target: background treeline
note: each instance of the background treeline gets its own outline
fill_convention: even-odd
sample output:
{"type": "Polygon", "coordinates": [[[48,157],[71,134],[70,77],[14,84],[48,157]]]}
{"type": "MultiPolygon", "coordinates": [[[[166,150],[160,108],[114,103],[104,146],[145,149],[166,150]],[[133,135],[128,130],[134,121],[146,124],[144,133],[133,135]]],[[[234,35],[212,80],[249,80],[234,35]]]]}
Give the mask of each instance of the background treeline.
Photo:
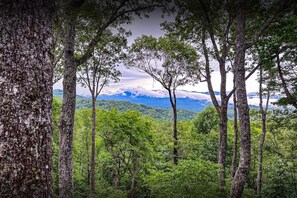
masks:
{"type": "MultiPolygon", "coordinates": [[[[96,136],[96,165],[95,180],[97,197],[128,197],[133,193],[135,197],[198,197],[219,197],[220,190],[217,176],[218,172],[217,158],[219,118],[214,108],[209,106],[203,111],[198,113],[194,119],[178,122],[179,140],[179,165],[172,165],[172,123],[142,115],[139,111],[129,111],[121,112],[116,109],[107,110],[97,107],[97,117],[96,121],[98,128],[96,136]]],[[[296,151],[297,145],[297,116],[287,111],[268,112],[268,130],[264,148],[263,177],[263,197],[297,197],[297,155],[296,151]]],[[[91,109],[83,109],[76,111],[75,117],[73,157],[74,161],[74,197],[89,197],[89,170],[91,142],[91,109]]],[[[261,122],[259,110],[251,110],[252,155],[251,170],[249,175],[243,197],[256,197],[257,160],[259,139],[261,134],[261,122]]],[[[55,150],[54,163],[54,194],[58,197],[58,131],[57,124],[62,103],[55,99],[53,107],[54,121],[54,146],[55,150]]],[[[232,152],[232,146],[227,149],[227,186],[230,187],[231,183],[230,169],[232,152]]],[[[228,145],[233,145],[233,119],[228,121],[228,145]]]]}

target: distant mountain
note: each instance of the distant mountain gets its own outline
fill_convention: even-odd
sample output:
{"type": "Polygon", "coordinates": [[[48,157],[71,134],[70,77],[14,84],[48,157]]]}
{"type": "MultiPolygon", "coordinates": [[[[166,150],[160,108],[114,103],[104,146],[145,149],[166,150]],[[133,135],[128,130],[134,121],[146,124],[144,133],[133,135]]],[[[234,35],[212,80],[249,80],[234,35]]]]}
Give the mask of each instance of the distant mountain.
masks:
{"type": "MultiPolygon", "coordinates": [[[[135,110],[141,111],[143,115],[149,116],[155,119],[166,121],[171,121],[173,117],[172,111],[171,108],[160,108],[148,106],[142,104],[138,104],[132,103],[128,101],[112,100],[103,100],[99,99],[98,101],[97,99],[97,106],[101,107],[101,108],[109,110],[113,108],[120,110],[118,111],[135,110]]],[[[76,109],[92,108],[91,97],[77,96],[76,105],[76,109]]],[[[197,113],[195,112],[182,109],[178,109],[178,120],[192,120],[195,116],[197,113]]],[[[54,94],[53,92],[55,98],[61,101],[62,100],[63,92],[62,90],[54,90],[54,94]]]]}
{"type": "MultiPolygon", "coordinates": [[[[142,104],[147,106],[165,108],[171,108],[171,105],[168,97],[154,97],[143,95],[136,95],[128,91],[127,91],[120,94],[110,95],[100,95],[97,100],[108,100],[121,101],[125,101],[130,102],[136,104],[142,104]]],[[[177,108],[186,110],[198,112],[201,111],[207,106],[212,104],[210,101],[206,100],[197,100],[193,99],[186,97],[188,98],[177,98],[177,108]]]]}
{"type": "MultiPolygon", "coordinates": [[[[140,104],[136,104],[126,101],[104,100],[98,100],[97,102],[97,106],[101,107],[101,108],[109,110],[113,108],[117,108],[119,111],[136,110],[140,111],[144,115],[149,116],[155,119],[166,121],[171,121],[173,118],[172,110],[167,108],[160,108],[152,107],[140,104]]],[[[182,109],[178,109],[178,120],[192,120],[195,116],[197,113],[195,112],[182,109]]],[[[78,109],[91,108],[92,104],[90,98],[77,98],[76,109],[78,109]]]]}
{"type": "MultiPolygon", "coordinates": [[[[171,105],[168,97],[166,92],[163,92],[155,90],[148,93],[142,93],[142,91],[136,91],[124,91],[121,93],[113,94],[107,95],[109,94],[103,94],[98,97],[98,101],[104,100],[109,101],[120,101],[131,102],[129,103],[144,105],[152,107],[159,108],[171,109],[171,105]]],[[[202,111],[205,107],[212,104],[210,97],[208,92],[199,92],[191,91],[193,92],[185,91],[180,91],[177,100],[177,108],[186,110],[196,112],[202,111]]],[[[53,92],[54,96],[61,99],[63,95],[63,90],[55,89],[53,92]]],[[[248,97],[251,101],[255,99],[257,100],[257,94],[253,92],[254,93],[248,93],[248,97]]],[[[92,98],[89,96],[83,96],[77,95],[77,98],[92,98]]],[[[232,110],[233,108],[233,104],[229,102],[229,109],[232,110]]],[[[251,108],[258,108],[258,106],[250,105],[251,108]]],[[[215,92],[216,96],[220,94],[219,92],[215,92]]]]}
{"type": "Polygon", "coordinates": [[[56,96],[63,96],[63,90],[59,89],[54,89],[53,91],[53,95],[56,96]]]}

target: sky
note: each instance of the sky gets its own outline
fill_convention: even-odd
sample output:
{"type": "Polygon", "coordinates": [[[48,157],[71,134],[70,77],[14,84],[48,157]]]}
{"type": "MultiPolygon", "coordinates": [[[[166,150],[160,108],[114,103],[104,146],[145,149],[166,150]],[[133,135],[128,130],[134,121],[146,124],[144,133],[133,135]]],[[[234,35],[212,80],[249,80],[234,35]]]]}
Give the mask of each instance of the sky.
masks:
{"type": "MultiPolygon", "coordinates": [[[[157,91],[152,92],[152,90],[156,90],[160,91],[160,94],[163,93],[163,89],[161,85],[153,80],[150,76],[144,73],[137,71],[125,68],[122,64],[119,68],[122,74],[120,78],[120,82],[116,83],[112,83],[107,87],[102,90],[102,94],[116,94],[121,93],[125,91],[131,91],[143,93],[144,95],[148,95],[156,92],[157,91]]],[[[128,39],[129,46],[133,43],[134,39],[143,35],[151,35],[155,37],[159,37],[164,35],[164,31],[162,29],[160,25],[163,21],[171,21],[175,18],[172,16],[164,16],[164,18],[161,17],[161,12],[156,11],[150,14],[150,18],[143,18],[141,19],[137,18],[129,25],[125,25],[124,27],[131,30],[132,34],[128,39]]],[[[205,92],[208,91],[206,82],[201,82],[194,86],[192,85],[188,85],[178,88],[184,92],[180,91],[180,97],[184,96],[185,91],[205,92]]],[[[246,82],[247,90],[249,92],[258,92],[258,84],[256,80],[256,72],[246,82]]],[[[212,74],[213,87],[215,91],[220,91],[220,75],[218,71],[214,71],[212,74]]],[[[233,88],[233,76],[231,73],[227,75],[227,91],[231,91],[233,88]]],[[[77,94],[86,96],[90,94],[88,89],[84,88],[77,84],[77,94]]],[[[54,89],[62,89],[62,81],[60,81],[54,85],[54,89]]],[[[215,68],[217,63],[213,61],[211,64],[215,68]]]]}

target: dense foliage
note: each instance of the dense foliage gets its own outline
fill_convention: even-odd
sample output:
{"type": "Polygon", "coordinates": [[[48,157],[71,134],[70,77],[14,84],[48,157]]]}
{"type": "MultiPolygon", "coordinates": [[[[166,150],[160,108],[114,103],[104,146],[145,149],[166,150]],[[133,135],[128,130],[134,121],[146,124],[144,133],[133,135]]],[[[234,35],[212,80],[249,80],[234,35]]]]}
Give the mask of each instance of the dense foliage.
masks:
{"type": "MultiPolygon", "coordinates": [[[[208,107],[193,119],[178,122],[178,127],[180,139],[179,150],[179,157],[180,161],[178,165],[173,165],[171,151],[173,146],[171,134],[171,123],[142,115],[139,111],[126,110],[122,112],[116,109],[107,110],[103,109],[97,109],[97,123],[98,129],[96,137],[96,197],[124,197],[131,196],[132,190],[135,197],[198,197],[218,197],[219,188],[217,175],[218,171],[217,161],[218,137],[218,125],[208,125],[204,126],[198,124],[210,120],[214,123],[218,123],[218,117],[212,106],[208,107]],[[132,180],[134,184],[132,189],[132,180]]],[[[270,111],[268,115],[269,119],[268,126],[267,138],[264,150],[263,197],[295,197],[297,193],[297,165],[296,161],[297,135],[297,121],[296,114],[289,111],[270,111]]],[[[91,134],[91,109],[82,109],[76,111],[75,122],[74,145],[74,191],[75,197],[88,197],[90,148],[91,134]]],[[[254,109],[251,113],[252,145],[253,156],[257,155],[261,129],[261,123],[259,111],[254,109]]],[[[54,147],[55,152],[54,165],[55,190],[56,196],[58,191],[57,180],[58,137],[57,122],[61,105],[58,100],[54,100],[53,110],[54,114],[54,147]]],[[[255,197],[256,193],[257,158],[252,158],[251,170],[244,193],[245,197],[255,197]]],[[[228,121],[228,146],[233,144],[233,135],[232,130],[233,120],[228,121]]],[[[229,174],[232,151],[231,146],[227,149],[227,170],[229,174]]],[[[227,186],[231,186],[231,176],[227,175],[227,186]]]]}

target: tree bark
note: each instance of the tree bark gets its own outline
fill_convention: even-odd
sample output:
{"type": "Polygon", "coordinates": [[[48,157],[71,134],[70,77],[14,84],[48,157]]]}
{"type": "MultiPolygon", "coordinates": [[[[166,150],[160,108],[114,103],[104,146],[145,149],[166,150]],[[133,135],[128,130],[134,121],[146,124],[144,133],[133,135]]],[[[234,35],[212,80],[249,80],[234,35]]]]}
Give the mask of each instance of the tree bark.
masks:
{"type": "Polygon", "coordinates": [[[263,148],[265,140],[266,132],[266,117],[269,101],[269,90],[268,92],[266,104],[266,106],[264,109],[263,104],[263,86],[262,88],[263,80],[263,70],[261,66],[260,69],[260,74],[259,91],[259,95],[260,101],[259,105],[260,107],[261,117],[262,131],[260,140],[259,144],[258,161],[258,165],[257,184],[257,197],[261,198],[262,184],[262,171],[263,153],[263,148]]]}
{"type": "Polygon", "coordinates": [[[52,0],[34,0],[30,1],[1,1],[0,4],[0,108],[0,197],[52,197],[52,158],[53,154],[52,143],[53,134],[52,121],[52,98],[53,56],[51,49],[53,40],[52,35],[52,0]]]}
{"type": "Polygon", "coordinates": [[[237,17],[236,34],[235,60],[234,64],[235,68],[235,81],[237,100],[239,117],[240,125],[240,160],[238,168],[236,172],[232,183],[231,192],[231,197],[236,198],[241,197],[243,192],[244,186],[248,176],[250,167],[251,157],[251,142],[250,125],[249,108],[247,98],[245,79],[245,53],[246,49],[245,36],[245,26],[246,18],[245,14],[246,10],[246,2],[243,0],[239,0],[239,13],[237,17]]]}
{"type": "Polygon", "coordinates": [[[94,194],[95,190],[95,142],[96,124],[96,97],[93,91],[92,96],[92,135],[91,142],[92,140],[91,147],[91,152],[90,169],[90,194],[91,198],[94,194]]]}
{"type": "Polygon", "coordinates": [[[218,163],[220,167],[219,175],[220,181],[220,185],[222,193],[222,196],[225,196],[225,179],[226,175],[225,171],[226,167],[226,159],[227,141],[227,124],[228,120],[227,113],[227,105],[225,102],[227,101],[222,101],[222,105],[220,109],[221,109],[220,114],[220,127],[219,150],[218,163]]]}
{"type": "Polygon", "coordinates": [[[234,131],[234,137],[233,152],[231,166],[231,176],[233,180],[236,170],[237,156],[237,152],[238,136],[238,128],[237,121],[238,123],[237,118],[237,105],[236,94],[234,91],[233,99],[234,107],[233,112],[234,110],[234,119],[233,123],[234,131]]]}
{"type": "Polygon", "coordinates": [[[62,198],[73,197],[73,163],[72,159],[73,145],[73,133],[74,119],[76,96],[76,62],[74,56],[75,30],[75,25],[76,19],[73,17],[67,16],[65,25],[66,33],[64,40],[64,49],[65,67],[63,77],[63,96],[62,109],[60,118],[59,123],[59,129],[60,133],[59,142],[59,196],[62,198]]]}
{"type": "Polygon", "coordinates": [[[178,139],[177,122],[177,114],[176,99],[175,90],[171,91],[172,90],[168,89],[170,102],[172,107],[173,115],[173,137],[174,141],[173,152],[173,162],[176,166],[178,163],[178,139]]]}

